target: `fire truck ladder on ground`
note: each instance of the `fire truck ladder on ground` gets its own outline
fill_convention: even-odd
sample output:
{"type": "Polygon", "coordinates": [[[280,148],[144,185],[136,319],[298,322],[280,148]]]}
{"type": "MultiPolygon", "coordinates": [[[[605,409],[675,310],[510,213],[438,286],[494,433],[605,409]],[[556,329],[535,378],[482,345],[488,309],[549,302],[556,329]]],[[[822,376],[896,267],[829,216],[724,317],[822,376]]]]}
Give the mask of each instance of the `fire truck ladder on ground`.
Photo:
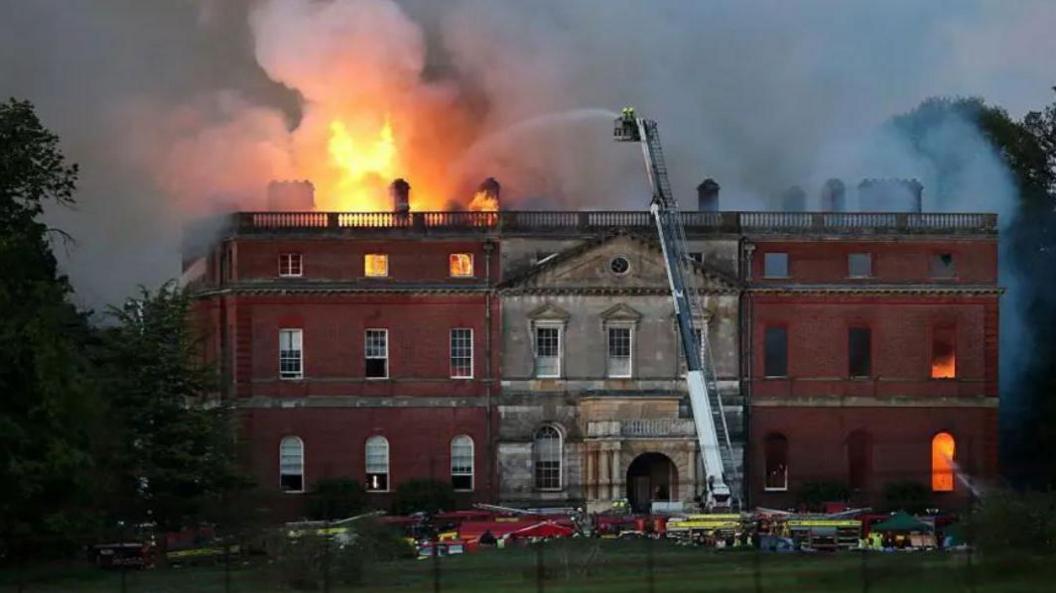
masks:
{"type": "Polygon", "coordinates": [[[734,502],[729,483],[737,481],[731,442],[721,400],[708,337],[704,327],[696,331],[694,316],[700,316],[697,288],[688,284],[686,278],[693,279],[684,226],[677,202],[673,196],[663,155],[656,122],[638,117],[633,109],[627,107],[615,121],[614,137],[617,141],[640,142],[653,195],[650,210],[655,220],[660,244],[663,252],[676,315],[679,337],[687,364],[686,379],[707,489],[705,507],[709,510],[730,509],[734,502]]]}

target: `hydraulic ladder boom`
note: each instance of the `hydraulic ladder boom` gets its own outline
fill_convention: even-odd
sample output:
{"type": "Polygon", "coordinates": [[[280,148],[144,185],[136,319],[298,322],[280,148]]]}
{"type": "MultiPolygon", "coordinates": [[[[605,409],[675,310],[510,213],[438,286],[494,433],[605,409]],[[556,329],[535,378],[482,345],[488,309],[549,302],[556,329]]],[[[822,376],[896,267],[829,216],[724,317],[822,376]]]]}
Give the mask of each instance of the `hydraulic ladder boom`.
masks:
{"type": "Polygon", "coordinates": [[[633,109],[627,107],[615,122],[614,136],[617,141],[640,142],[653,194],[650,210],[655,220],[660,244],[663,252],[677,321],[678,333],[687,364],[686,378],[707,488],[706,509],[728,508],[732,505],[731,494],[727,479],[733,472],[732,449],[719,395],[706,334],[702,329],[698,335],[694,325],[695,291],[687,286],[686,277],[689,265],[684,227],[677,203],[672,194],[655,121],[639,118],[633,109]]]}

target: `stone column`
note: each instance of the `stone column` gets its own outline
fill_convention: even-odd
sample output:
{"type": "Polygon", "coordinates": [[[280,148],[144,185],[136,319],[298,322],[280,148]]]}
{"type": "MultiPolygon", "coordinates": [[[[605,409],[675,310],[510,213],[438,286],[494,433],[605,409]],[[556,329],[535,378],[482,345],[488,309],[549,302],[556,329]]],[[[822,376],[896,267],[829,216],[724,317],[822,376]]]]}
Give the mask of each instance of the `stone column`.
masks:
{"type": "Polygon", "coordinates": [[[615,499],[623,497],[623,490],[622,486],[624,482],[621,469],[620,450],[618,442],[611,455],[611,466],[610,471],[612,478],[611,498],[615,499]]]}
{"type": "Polygon", "coordinates": [[[689,491],[685,499],[691,501],[697,492],[697,454],[696,447],[691,444],[688,448],[687,454],[688,464],[686,483],[689,491]]]}
{"type": "Polygon", "coordinates": [[[598,487],[598,494],[597,498],[600,500],[610,500],[610,486],[612,481],[611,474],[611,459],[609,453],[603,446],[599,451],[599,455],[598,462],[600,466],[600,477],[598,487]]]}
{"type": "Polygon", "coordinates": [[[594,454],[593,448],[586,443],[584,445],[584,461],[583,465],[584,469],[584,498],[589,502],[594,496],[595,489],[594,484],[593,460],[594,454]]]}

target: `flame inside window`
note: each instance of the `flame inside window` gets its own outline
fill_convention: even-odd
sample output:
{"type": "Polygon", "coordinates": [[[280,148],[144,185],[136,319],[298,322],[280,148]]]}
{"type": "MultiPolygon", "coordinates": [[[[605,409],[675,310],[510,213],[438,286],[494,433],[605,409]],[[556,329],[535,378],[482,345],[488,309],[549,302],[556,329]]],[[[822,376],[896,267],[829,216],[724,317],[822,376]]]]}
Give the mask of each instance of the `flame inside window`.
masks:
{"type": "Polygon", "coordinates": [[[951,379],[956,377],[956,355],[954,345],[952,329],[937,329],[934,334],[933,339],[931,362],[931,370],[930,377],[936,379],[951,379]]]}
{"type": "Polygon", "coordinates": [[[473,261],[472,254],[464,253],[454,253],[449,255],[449,264],[450,276],[455,277],[472,277],[474,273],[473,266],[473,261]]]}
{"type": "Polygon", "coordinates": [[[365,276],[372,277],[388,277],[388,259],[387,254],[365,254],[364,259],[364,270],[365,276]]]}
{"type": "Polygon", "coordinates": [[[950,492],[954,490],[954,467],[955,441],[952,435],[946,432],[941,432],[932,439],[932,490],[936,492],[950,492]]]}

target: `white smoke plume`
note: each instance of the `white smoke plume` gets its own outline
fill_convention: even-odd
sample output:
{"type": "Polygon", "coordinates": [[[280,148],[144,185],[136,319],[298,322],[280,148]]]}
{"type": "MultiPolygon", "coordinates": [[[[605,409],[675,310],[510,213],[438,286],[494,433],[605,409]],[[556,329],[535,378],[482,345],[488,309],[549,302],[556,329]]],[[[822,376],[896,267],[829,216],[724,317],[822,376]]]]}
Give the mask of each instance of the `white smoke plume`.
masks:
{"type": "MultiPolygon", "coordinates": [[[[428,204],[465,203],[479,180],[493,175],[503,183],[506,207],[642,208],[648,199],[638,153],[610,141],[611,122],[597,113],[630,105],[659,121],[676,194],[691,204],[695,185],[706,176],[720,181],[724,209],[754,209],[793,183],[805,187],[811,208],[825,179],[840,176],[851,190],[862,177],[917,177],[925,184],[925,209],[1007,211],[1015,194],[1005,171],[972,125],[955,126],[929,139],[973,163],[951,187],[938,188],[926,160],[882,125],[932,95],[979,95],[1017,115],[1048,102],[1054,39],[1040,23],[1056,23],[1056,4],[1042,0],[941,3],[814,0],[792,3],[774,0],[697,2],[612,0],[188,0],[177,2],[37,0],[0,8],[0,90],[33,100],[83,172],[78,211],[54,213],[54,221],[78,238],[66,264],[81,297],[88,306],[119,301],[139,282],[151,284],[178,274],[179,229],[184,217],[237,208],[261,208],[265,184],[272,178],[324,177],[326,125],[337,113],[353,132],[374,130],[389,115],[397,143],[414,147],[397,167],[428,204]]],[[[327,184],[318,182],[321,205],[327,206],[327,184]]]]}

